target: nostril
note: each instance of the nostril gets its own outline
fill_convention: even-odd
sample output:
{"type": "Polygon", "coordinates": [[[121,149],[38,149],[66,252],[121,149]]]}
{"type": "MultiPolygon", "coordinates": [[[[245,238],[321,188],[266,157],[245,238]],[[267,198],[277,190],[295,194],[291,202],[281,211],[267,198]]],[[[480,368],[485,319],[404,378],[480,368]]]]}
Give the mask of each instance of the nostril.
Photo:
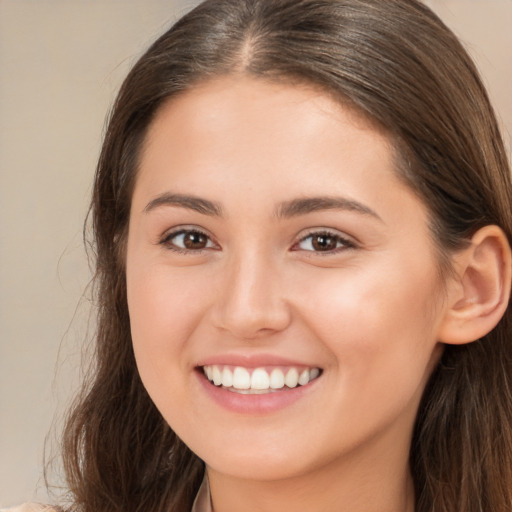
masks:
{"type": "Polygon", "coordinates": [[[291,316],[285,306],[267,306],[258,308],[252,307],[243,308],[238,305],[229,304],[220,307],[215,316],[214,321],[215,326],[223,331],[227,331],[240,340],[251,341],[270,336],[287,328],[290,324],[291,316]]]}

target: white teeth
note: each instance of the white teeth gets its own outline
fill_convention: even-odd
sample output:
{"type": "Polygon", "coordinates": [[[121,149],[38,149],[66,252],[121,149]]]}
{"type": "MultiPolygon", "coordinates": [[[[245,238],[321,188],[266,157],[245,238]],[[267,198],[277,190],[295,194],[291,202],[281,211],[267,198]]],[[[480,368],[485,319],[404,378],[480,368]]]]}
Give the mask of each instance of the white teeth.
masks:
{"type": "Polygon", "coordinates": [[[222,375],[218,367],[214,365],[213,370],[213,383],[218,386],[219,385],[221,385],[222,381],[222,375]]]}
{"type": "Polygon", "coordinates": [[[264,368],[257,368],[251,371],[243,367],[234,367],[232,371],[229,367],[220,365],[208,365],[203,367],[203,371],[209,381],[218,386],[223,386],[224,388],[243,393],[255,393],[268,392],[281,389],[285,387],[290,388],[294,388],[299,385],[304,386],[319,376],[321,372],[319,368],[309,368],[305,369],[300,372],[294,367],[290,367],[286,373],[280,368],[273,368],[269,375],[268,371],[264,368]]]}
{"type": "Polygon", "coordinates": [[[309,370],[304,370],[300,375],[298,378],[298,384],[300,385],[304,385],[308,383],[310,379],[310,374],[309,370]]]}
{"type": "Polygon", "coordinates": [[[246,389],[250,389],[251,385],[251,377],[249,373],[245,368],[241,367],[236,367],[233,373],[233,382],[232,386],[237,389],[245,390],[246,389]]]}
{"type": "Polygon", "coordinates": [[[251,376],[251,389],[262,390],[270,388],[270,378],[267,372],[263,368],[259,368],[254,370],[251,376]]]}
{"type": "Polygon", "coordinates": [[[222,375],[222,385],[225,387],[229,387],[233,386],[233,375],[229,368],[225,367],[223,370],[222,375]]]}
{"type": "Polygon", "coordinates": [[[289,388],[293,388],[297,386],[299,377],[298,372],[295,368],[291,368],[287,373],[285,378],[285,382],[286,384],[289,388]]]}
{"type": "Polygon", "coordinates": [[[272,370],[270,377],[270,385],[271,389],[280,389],[284,387],[285,383],[284,375],[282,371],[276,368],[272,370]]]}

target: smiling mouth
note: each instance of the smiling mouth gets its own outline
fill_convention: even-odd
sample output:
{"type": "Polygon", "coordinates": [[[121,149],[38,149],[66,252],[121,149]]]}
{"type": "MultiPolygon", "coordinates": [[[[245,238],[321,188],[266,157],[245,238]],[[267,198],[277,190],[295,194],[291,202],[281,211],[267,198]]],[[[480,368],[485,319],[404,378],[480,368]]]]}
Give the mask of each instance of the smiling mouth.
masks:
{"type": "Polygon", "coordinates": [[[261,367],[251,369],[239,366],[207,365],[202,367],[202,370],[207,379],[214,385],[236,393],[245,394],[262,394],[283,391],[306,385],[320,376],[322,372],[320,368],[315,367],[299,369],[295,367],[282,368],[276,367],[269,371],[265,368],[261,367]]]}

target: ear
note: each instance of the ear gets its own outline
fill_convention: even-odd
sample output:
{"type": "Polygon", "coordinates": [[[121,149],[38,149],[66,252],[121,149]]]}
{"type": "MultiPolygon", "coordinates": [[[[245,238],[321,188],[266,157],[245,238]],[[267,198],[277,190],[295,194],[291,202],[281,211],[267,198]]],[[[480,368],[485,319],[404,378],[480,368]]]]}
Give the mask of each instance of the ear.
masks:
{"type": "Polygon", "coordinates": [[[503,231],[498,226],[490,225],[479,229],[472,238],[470,246],[455,254],[453,263],[456,275],[447,282],[447,301],[444,314],[438,332],[438,340],[448,344],[465,344],[476,340],[486,335],[496,326],[508,307],[511,287],[512,263],[511,248],[503,231]]]}

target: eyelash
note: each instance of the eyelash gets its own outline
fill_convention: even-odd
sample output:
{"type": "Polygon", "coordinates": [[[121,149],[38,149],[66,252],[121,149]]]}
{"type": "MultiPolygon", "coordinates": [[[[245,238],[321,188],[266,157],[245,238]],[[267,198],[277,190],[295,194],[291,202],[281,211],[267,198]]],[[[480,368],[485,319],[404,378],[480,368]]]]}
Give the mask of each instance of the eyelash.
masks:
{"type": "MultiPolygon", "coordinates": [[[[348,249],[352,249],[356,247],[355,243],[335,232],[327,230],[320,230],[311,232],[299,239],[291,248],[292,251],[301,251],[317,254],[323,256],[327,256],[339,253],[348,249]],[[323,237],[332,240],[336,245],[334,249],[320,250],[314,250],[313,239],[323,237]],[[309,239],[313,240],[311,243],[312,249],[301,249],[300,245],[309,239]]],[[[160,240],[159,244],[163,245],[170,250],[177,253],[190,255],[191,253],[200,254],[207,250],[216,249],[218,246],[207,233],[197,228],[180,228],[167,234],[160,240]],[[196,249],[183,247],[179,247],[173,240],[180,236],[185,236],[188,235],[198,235],[206,238],[206,246],[201,248],[196,249]]]]}
{"type": "Polygon", "coordinates": [[[352,249],[356,248],[356,244],[352,241],[335,232],[327,230],[321,230],[319,231],[313,231],[304,236],[296,243],[292,246],[292,250],[304,250],[305,252],[314,253],[323,256],[327,256],[339,253],[348,249],[352,249]],[[321,250],[313,250],[313,238],[324,237],[333,240],[337,246],[333,249],[321,250]],[[312,249],[301,249],[299,245],[311,238],[312,249]]]}
{"type": "Polygon", "coordinates": [[[201,230],[196,228],[180,228],[165,235],[159,243],[174,252],[188,255],[192,253],[199,254],[206,250],[209,250],[216,247],[216,245],[208,234],[201,230]],[[180,236],[193,235],[198,235],[206,238],[206,246],[203,248],[195,249],[177,246],[173,240],[180,236]]]}

